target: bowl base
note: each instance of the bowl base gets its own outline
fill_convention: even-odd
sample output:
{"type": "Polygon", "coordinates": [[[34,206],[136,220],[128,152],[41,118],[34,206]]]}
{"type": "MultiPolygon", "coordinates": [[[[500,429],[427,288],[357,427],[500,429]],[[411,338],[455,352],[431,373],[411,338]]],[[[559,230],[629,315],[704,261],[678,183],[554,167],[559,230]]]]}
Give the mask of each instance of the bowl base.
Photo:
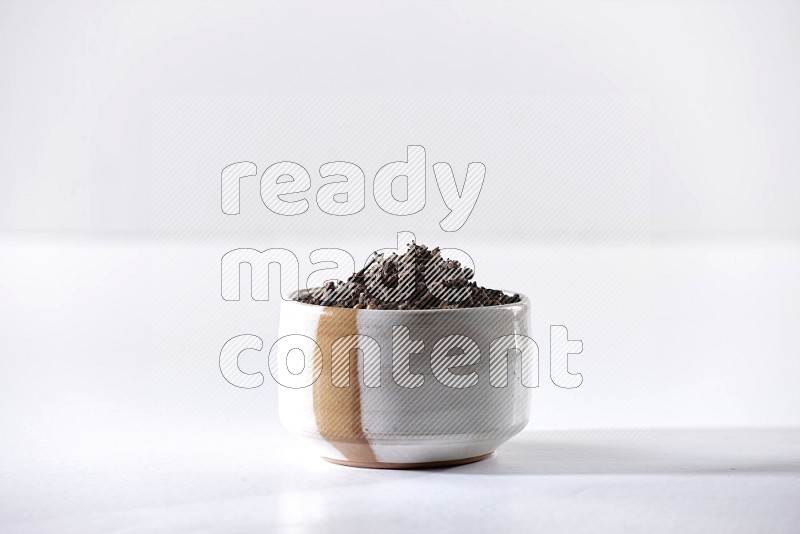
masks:
{"type": "Polygon", "coordinates": [[[467,458],[448,460],[425,462],[407,463],[385,462],[364,462],[335,459],[323,456],[321,457],[330,463],[352,467],[378,469],[419,469],[443,467],[462,465],[480,461],[490,457],[495,453],[492,450],[491,452],[477,456],[467,458]]]}

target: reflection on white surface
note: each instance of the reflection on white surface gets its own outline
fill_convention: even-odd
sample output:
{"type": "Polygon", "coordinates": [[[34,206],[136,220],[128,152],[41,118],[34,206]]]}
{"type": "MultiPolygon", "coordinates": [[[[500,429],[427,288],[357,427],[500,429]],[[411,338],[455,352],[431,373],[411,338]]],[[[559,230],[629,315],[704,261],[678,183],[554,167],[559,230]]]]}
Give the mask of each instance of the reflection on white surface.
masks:
{"type": "Polygon", "coordinates": [[[641,430],[528,431],[501,448],[492,459],[464,466],[423,471],[393,471],[360,469],[331,465],[317,458],[292,456],[293,443],[274,430],[245,436],[203,437],[179,430],[184,450],[177,452],[169,442],[152,448],[141,458],[124,449],[116,456],[113,469],[106,469],[85,458],[56,471],[41,472],[32,478],[9,472],[4,473],[2,524],[7,532],[77,532],[98,531],[173,532],[226,531],[345,532],[375,528],[394,533],[429,527],[444,532],[549,528],[558,532],[573,532],[591,526],[593,530],[614,532],[621,528],[707,532],[712,529],[779,532],[792,530],[800,519],[796,505],[800,489],[800,435],[798,429],[641,430]]]}
{"type": "Polygon", "coordinates": [[[327,502],[319,497],[318,493],[314,491],[290,491],[279,494],[277,504],[278,519],[275,524],[280,530],[303,533],[308,532],[318,532],[320,527],[330,515],[325,506],[327,502]]]}

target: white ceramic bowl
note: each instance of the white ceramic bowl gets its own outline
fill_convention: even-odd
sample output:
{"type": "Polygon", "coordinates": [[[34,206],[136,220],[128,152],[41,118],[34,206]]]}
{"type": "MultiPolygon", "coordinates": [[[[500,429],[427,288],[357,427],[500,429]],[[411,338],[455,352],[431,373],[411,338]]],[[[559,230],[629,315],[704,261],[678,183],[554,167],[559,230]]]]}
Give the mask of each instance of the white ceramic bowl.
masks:
{"type": "Polygon", "coordinates": [[[282,301],[278,342],[270,355],[272,372],[279,384],[280,420],[287,429],[305,438],[324,459],[352,466],[401,468],[459,464],[484,458],[527,425],[529,410],[529,389],[521,384],[520,373],[533,367],[520,364],[524,354],[519,343],[528,335],[529,301],[523,295],[520,302],[492,307],[436,310],[361,310],[320,306],[291,301],[282,301]],[[499,359],[490,358],[491,348],[503,356],[499,359]],[[305,366],[298,372],[299,357],[305,357],[305,366]]]}

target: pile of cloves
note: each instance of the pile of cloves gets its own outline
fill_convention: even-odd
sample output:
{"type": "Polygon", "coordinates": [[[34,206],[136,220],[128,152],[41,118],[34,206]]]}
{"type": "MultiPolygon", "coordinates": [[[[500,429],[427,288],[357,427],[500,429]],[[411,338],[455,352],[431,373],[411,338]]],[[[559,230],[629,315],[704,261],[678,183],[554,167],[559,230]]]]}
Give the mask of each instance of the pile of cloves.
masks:
{"type": "Polygon", "coordinates": [[[346,282],[328,282],[325,286],[311,289],[301,294],[298,300],[302,303],[343,308],[397,310],[442,309],[467,308],[501,305],[521,301],[518,294],[509,295],[501,291],[479,287],[472,279],[474,273],[471,269],[461,266],[460,262],[442,258],[440,248],[429,249],[424,245],[411,243],[404,254],[374,254],[364,268],[350,276],[346,282]]]}

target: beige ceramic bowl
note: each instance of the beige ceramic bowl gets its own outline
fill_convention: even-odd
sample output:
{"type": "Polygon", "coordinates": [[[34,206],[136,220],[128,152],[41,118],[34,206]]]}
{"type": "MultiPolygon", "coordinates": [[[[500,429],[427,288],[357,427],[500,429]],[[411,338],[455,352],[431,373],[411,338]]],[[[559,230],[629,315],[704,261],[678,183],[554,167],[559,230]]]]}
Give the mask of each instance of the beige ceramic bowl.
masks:
{"type": "Polygon", "coordinates": [[[287,429],[306,439],[321,456],[332,462],[353,466],[398,468],[461,464],[484,458],[527,425],[529,410],[529,388],[532,372],[537,372],[538,350],[528,336],[529,300],[525,297],[518,303],[480,308],[438,310],[360,310],[317,306],[288,300],[281,303],[280,338],[271,355],[271,371],[281,385],[279,396],[281,422],[287,429]]]}

